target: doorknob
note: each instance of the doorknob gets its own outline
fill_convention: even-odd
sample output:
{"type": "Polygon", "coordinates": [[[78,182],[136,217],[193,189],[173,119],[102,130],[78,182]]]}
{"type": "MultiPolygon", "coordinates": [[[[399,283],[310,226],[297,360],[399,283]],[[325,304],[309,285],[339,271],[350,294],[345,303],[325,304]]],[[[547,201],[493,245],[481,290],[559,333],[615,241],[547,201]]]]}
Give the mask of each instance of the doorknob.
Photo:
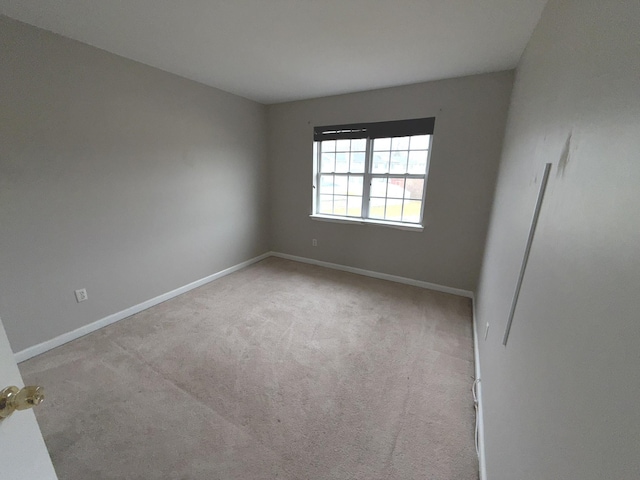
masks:
{"type": "Polygon", "coordinates": [[[38,405],[44,400],[44,388],[39,386],[26,386],[21,389],[15,386],[11,386],[0,391],[0,421],[10,416],[15,410],[26,410],[38,405]]]}

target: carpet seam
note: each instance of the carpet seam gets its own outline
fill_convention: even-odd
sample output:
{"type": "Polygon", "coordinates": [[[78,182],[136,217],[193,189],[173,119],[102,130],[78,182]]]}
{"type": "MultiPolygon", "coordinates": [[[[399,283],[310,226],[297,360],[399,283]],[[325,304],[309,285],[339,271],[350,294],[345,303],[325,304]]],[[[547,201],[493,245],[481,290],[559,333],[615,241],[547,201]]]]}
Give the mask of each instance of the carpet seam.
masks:
{"type": "MultiPolygon", "coordinates": [[[[130,357],[136,360],[166,381],[180,391],[184,393],[190,398],[194,400],[197,404],[204,407],[209,411],[215,414],[229,424],[248,435],[252,439],[270,452],[279,459],[281,455],[271,447],[258,438],[253,433],[248,427],[240,425],[232,421],[202,401],[167,377],[155,368],[136,352],[132,352],[112,339],[106,339],[110,343],[116,346],[130,357]]],[[[294,476],[290,480],[296,479],[295,474],[287,470],[282,461],[278,466],[290,476],[294,476]]]]}

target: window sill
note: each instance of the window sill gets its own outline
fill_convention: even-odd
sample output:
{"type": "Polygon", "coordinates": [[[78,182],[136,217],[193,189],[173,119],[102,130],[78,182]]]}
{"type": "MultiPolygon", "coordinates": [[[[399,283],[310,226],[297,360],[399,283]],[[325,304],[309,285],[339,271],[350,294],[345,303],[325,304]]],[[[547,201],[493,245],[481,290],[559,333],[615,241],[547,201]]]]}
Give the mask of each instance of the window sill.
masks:
{"type": "Polygon", "coordinates": [[[313,220],[327,222],[347,224],[372,225],[387,227],[408,231],[421,232],[424,230],[424,226],[417,224],[410,224],[380,220],[365,219],[359,218],[313,214],[309,216],[313,220]]]}

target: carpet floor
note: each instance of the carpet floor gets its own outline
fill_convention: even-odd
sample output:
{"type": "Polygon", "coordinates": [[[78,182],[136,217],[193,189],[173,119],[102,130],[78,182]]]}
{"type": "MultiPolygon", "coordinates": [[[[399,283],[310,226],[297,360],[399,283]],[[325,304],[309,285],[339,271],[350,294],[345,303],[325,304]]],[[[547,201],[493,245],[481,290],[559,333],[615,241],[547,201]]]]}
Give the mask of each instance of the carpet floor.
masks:
{"type": "Polygon", "coordinates": [[[60,480],[145,479],[297,480],[302,479],[392,479],[477,480],[478,469],[474,446],[474,412],[472,400],[473,362],[471,304],[469,299],[272,257],[20,364],[25,383],[45,385],[48,400],[35,411],[60,480]]]}

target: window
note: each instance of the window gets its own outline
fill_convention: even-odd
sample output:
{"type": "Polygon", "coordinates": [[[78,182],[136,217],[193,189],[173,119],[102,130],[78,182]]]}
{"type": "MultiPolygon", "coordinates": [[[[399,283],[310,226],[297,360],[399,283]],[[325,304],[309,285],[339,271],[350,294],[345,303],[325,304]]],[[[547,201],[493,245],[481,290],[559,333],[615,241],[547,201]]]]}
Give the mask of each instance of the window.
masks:
{"type": "Polygon", "coordinates": [[[347,221],[373,223],[410,227],[421,227],[422,223],[430,150],[435,118],[426,118],[399,121],[314,127],[314,177],[313,212],[312,217],[347,221]]]}

